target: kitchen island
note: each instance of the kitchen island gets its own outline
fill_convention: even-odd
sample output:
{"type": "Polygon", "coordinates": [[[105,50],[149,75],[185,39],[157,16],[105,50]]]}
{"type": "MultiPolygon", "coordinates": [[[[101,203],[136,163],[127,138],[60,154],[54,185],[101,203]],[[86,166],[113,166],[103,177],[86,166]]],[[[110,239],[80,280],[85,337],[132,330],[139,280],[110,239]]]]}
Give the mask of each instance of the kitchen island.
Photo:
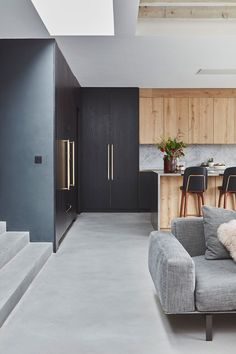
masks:
{"type": "MultiPolygon", "coordinates": [[[[163,170],[151,170],[158,175],[158,199],[157,213],[152,213],[152,224],[155,229],[170,229],[171,225],[171,220],[179,216],[179,214],[181,195],[180,186],[182,186],[183,180],[183,175],[180,173],[164,173],[163,170]]],[[[209,171],[208,176],[208,186],[207,190],[204,194],[205,198],[205,205],[218,206],[219,193],[218,186],[222,186],[222,176],[225,171],[219,170],[209,171]]],[[[197,198],[193,195],[189,195],[187,215],[197,215],[197,198]]],[[[230,197],[228,203],[228,208],[233,208],[233,199],[231,202],[230,197]]]]}

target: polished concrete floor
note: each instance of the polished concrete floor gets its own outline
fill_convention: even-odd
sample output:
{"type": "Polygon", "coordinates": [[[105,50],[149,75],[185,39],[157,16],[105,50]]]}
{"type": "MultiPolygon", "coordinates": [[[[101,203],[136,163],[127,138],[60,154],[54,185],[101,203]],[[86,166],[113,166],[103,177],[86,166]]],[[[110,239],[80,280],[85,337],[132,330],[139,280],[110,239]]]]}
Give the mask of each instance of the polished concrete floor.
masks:
{"type": "Polygon", "coordinates": [[[0,354],[147,354],[165,354],[174,353],[188,354],[207,353],[222,354],[236,353],[236,315],[222,315],[215,318],[214,342],[204,342],[204,322],[202,317],[189,315],[168,317],[163,314],[158,303],[147,268],[148,236],[151,230],[148,214],[85,214],[79,217],[61,246],[59,252],[50,259],[20,303],[0,330],[0,354]]]}

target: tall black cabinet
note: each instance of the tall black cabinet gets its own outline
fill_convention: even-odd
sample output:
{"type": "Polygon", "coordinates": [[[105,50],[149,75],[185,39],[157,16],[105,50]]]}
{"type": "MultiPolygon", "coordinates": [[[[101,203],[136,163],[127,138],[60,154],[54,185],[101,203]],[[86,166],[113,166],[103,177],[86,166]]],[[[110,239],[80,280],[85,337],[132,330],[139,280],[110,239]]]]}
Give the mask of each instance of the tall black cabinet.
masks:
{"type": "Polygon", "coordinates": [[[82,211],[138,211],[139,145],[139,91],[135,88],[82,88],[82,106],[80,130],[82,133],[80,137],[81,141],[81,207],[82,211]]]}
{"type": "Polygon", "coordinates": [[[65,233],[77,216],[77,184],[78,178],[77,174],[78,154],[77,146],[78,142],[77,138],[78,132],[78,108],[79,84],[71,71],[64,57],[56,44],[55,51],[55,139],[55,163],[56,167],[55,176],[55,186],[56,194],[55,207],[56,211],[55,216],[55,247],[57,248],[61,240],[65,233]]]}

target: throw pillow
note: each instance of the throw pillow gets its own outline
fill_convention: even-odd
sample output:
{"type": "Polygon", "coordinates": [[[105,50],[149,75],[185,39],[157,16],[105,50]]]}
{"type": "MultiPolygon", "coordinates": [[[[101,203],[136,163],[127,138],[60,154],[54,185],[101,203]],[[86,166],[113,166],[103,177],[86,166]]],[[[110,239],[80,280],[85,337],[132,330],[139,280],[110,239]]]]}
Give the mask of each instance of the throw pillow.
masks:
{"type": "Polygon", "coordinates": [[[236,261],[236,220],[232,220],[227,223],[224,223],[220,225],[217,231],[218,237],[218,238],[220,241],[225,247],[229,252],[234,261],[236,261]]]}
{"type": "Polygon", "coordinates": [[[233,219],[236,219],[236,212],[232,210],[229,210],[221,208],[216,208],[208,206],[203,206],[202,210],[203,212],[204,233],[205,235],[206,248],[205,259],[223,259],[230,258],[230,254],[227,250],[219,240],[217,236],[217,230],[220,225],[224,223],[228,222],[233,219]]]}

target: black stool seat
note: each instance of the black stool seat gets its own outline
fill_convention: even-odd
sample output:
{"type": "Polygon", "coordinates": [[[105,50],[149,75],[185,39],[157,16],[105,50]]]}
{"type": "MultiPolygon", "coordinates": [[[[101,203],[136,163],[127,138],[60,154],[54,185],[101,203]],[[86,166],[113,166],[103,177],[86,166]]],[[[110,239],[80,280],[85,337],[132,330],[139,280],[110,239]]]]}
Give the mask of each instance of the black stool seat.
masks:
{"type": "Polygon", "coordinates": [[[188,215],[187,214],[187,210],[188,198],[189,194],[192,194],[197,195],[198,209],[197,215],[201,216],[201,205],[204,205],[204,193],[207,188],[208,180],[208,173],[206,167],[194,166],[193,167],[189,167],[185,169],[183,179],[183,185],[179,188],[182,192],[181,199],[180,213],[180,217],[188,215]]]}
{"type": "Polygon", "coordinates": [[[236,194],[236,167],[229,167],[231,168],[226,168],[224,172],[222,186],[219,186],[218,189],[220,192],[219,196],[218,207],[222,206],[221,205],[222,196],[223,198],[224,196],[224,200],[223,207],[226,208],[227,206],[227,199],[228,195],[231,195],[233,198],[234,210],[235,208],[236,200],[235,202],[236,194]]]}

